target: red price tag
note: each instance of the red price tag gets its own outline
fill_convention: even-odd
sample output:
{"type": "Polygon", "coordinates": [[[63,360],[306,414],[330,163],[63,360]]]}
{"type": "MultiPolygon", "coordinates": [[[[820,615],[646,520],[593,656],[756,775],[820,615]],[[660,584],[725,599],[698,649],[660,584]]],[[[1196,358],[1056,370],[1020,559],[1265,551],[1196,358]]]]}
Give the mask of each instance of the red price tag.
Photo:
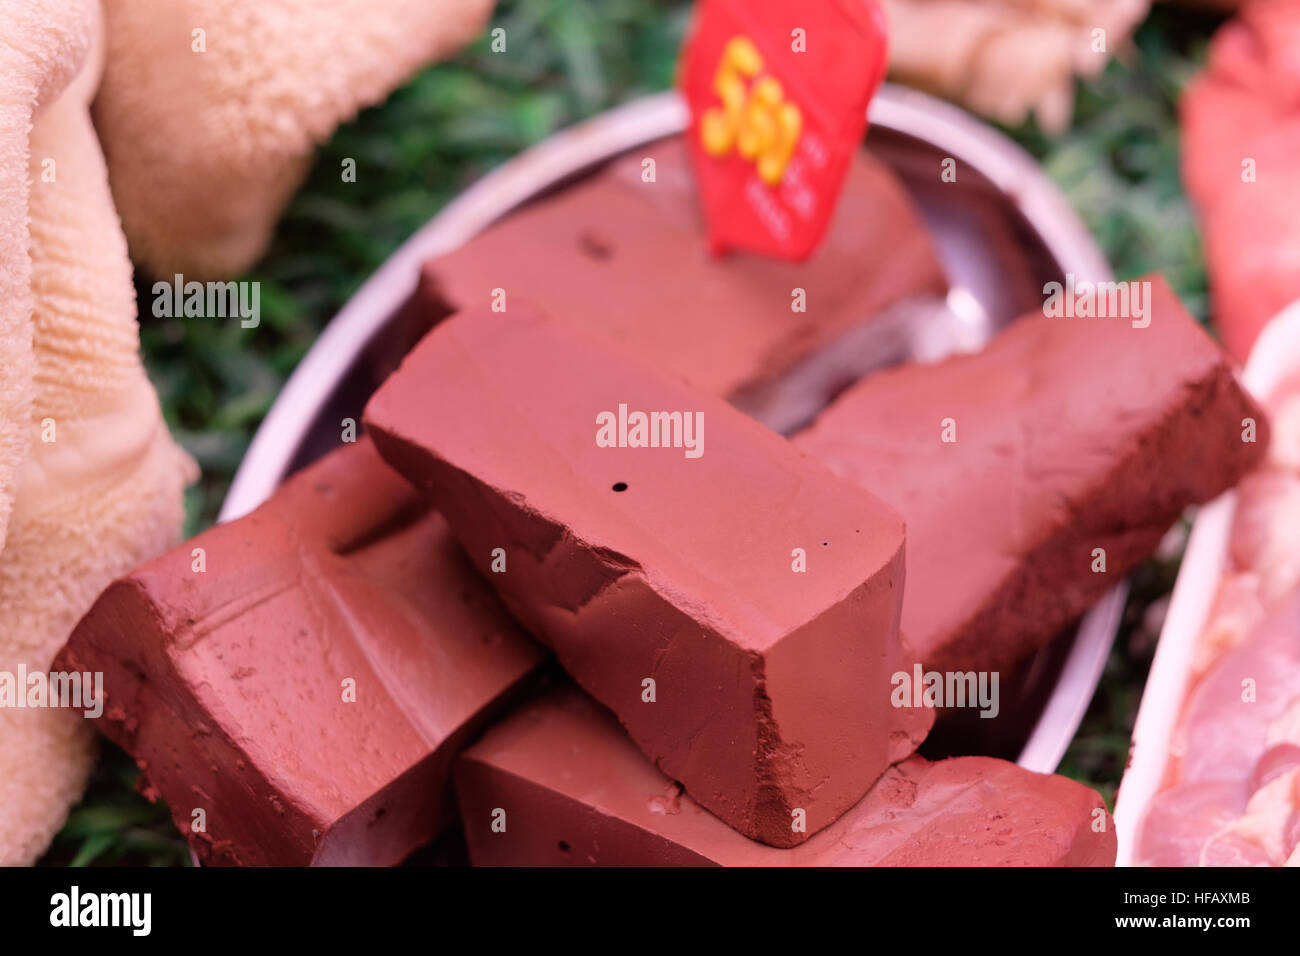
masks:
{"type": "Polygon", "coordinates": [[[865,134],[867,106],[883,78],[887,61],[887,28],[884,14],[876,0],[759,0],[701,0],[684,57],[681,86],[691,112],[690,150],[714,252],[741,249],[797,261],[808,258],[824,234],[852,157],[865,134]]]}

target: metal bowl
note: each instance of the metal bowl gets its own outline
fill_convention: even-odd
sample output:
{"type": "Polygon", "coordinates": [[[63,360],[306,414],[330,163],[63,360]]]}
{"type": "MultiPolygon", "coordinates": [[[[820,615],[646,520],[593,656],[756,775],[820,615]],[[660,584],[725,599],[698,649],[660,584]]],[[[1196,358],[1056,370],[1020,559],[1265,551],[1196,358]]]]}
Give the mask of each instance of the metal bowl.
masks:
{"type": "MultiPolygon", "coordinates": [[[[330,323],[288,381],[253,440],[225,500],[219,520],[238,518],[266,500],[284,479],[339,444],[341,419],[359,419],[366,400],[428,328],[428,319],[409,305],[423,261],[455,248],[516,207],[575,181],[623,152],[685,130],[688,112],[675,92],[637,100],[553,136],[482,178],[409,239],[358,291],[330,323]]],[[[885,85],[870,105],[868,148],[899,175],[924,217],[950,281],[991,330],[1042,304],[1043,285],[1069,274],[1098,281],[1111,278],[1108,265],[1067,202],[1034,161],[1014,143],[957,108],[911,90],[885,85]],[[958,160],[959,181],[944,183],[938,174],[943,158],[958,160]]],[[[1015,700],[1002,702],[1002,715],[995,721],[949,721],[924,749],[929,754],[984,753],[1008,757],[1035,771],[1055,770],[1088,707],[1117,629],[1127,593],[1123,583],[1103,598],[1074,629],[1061,635],[1002,687],[1019,687],[1015,700]]]]}

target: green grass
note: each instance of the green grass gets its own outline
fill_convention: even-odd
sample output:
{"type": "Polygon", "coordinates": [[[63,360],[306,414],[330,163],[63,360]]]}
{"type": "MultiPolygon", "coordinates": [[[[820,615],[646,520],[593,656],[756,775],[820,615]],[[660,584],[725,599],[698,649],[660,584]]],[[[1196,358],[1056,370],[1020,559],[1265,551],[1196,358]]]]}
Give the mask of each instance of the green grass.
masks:
{"type": "MultiPolygon", "coordinates": [[[[689,6],[643,0],[534,0],[501,4],[492,24],[506,28],[508,52],[492,54],[486,39],[451,62],[427,69],[383,104],[344,127],[320,151],[312,174],[283,217],[268,255],[246,278],[261,282],[262,325],[248,330],[230,323],[143,318],[142,343],[150,373],[176,435],[201,464],[204,478],[189,494],[187,535],[210,525],[250,438],[287,377],[331,316],[401,242],[480,175],[555,131],[619,102],[670,86],[689,6]],[[346,158],[357,160],[357,182],[344,184],[339,169],[346,158]]],[[[1031,125],[1007,132],[1028,148],[1066,192],[1122,277],[1162,270],[1196,314],[1205,318],[1206,283],[1197,230],[1179,182],[1175,104],[1179,89],[1195,69],[1214,21],[1158,10],[1136,36],[1137,54],[1080,88],[1076,121],[1064,136],[1049,140],[1031,125]]],[[[1099,691],[1061,770],[1096,787],[1111,799],[1126,761],[1129,734],[1154,646],[1146,610],[1171,588],[1177,562],[1151,563],[1137,572],[1122,632],[1099,691]]],[[[133,792],[135,770],[124,754],[107,745],[91,788],[46,857],[46,863],[167,865],[186,862],[188,854],[161,805],[151,805],[133,792]]],[[[139,276],[140,301],[150,302],[151,277],[139,276]]]]}
{"type": "Polygon", "coordinates": [[[171,824],[167,809],[161,801],[152,805],[134,790],[138,773],[132,761],[118,749],[106,744],[81,805],[74,809],[43,860],[44,865],[77,866],[101,865],[167,866],[188,865],[189,847],[171,824]]]}

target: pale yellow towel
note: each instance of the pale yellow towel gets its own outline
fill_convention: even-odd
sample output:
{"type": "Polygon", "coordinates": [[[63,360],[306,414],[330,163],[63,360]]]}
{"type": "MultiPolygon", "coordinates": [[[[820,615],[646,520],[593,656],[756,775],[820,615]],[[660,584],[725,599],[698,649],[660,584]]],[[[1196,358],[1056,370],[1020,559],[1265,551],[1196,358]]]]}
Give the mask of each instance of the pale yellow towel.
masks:
{"type": "Polygon", "coordinates": [[[312,150],[358,110],[381,101],[417,69],[459,47],[483,28],[492,0],[105,0],[109,43],[107,66],[93,112],[109,164],[113,191],[135,261],[167,279],[177,272],[197,280],[239,274],[264,251],[275,221],[307,170],[312,150]]]}
{"type": "MultiPolygon", "coordinates": [[[[13,503],[0,561],[0,672],[46,669],[77,620],[109,581],[176,541],[183,518],[182,492],[195,467],[170,439],[139,358],[131,269],[88,109],[99,71],[100,16],[95,0],[0,0],[6,15],[0,25],[0,55],[19,59],[28,73],[0,67],[0,84],[40,71],[46,77],[17,91],[40,105],[18,165],[0,167],[7,187],[25,212],[25,222],[9,223],[0,255],[5,340],[0,341],[6,374],[18,366],[28,369],[28,392],[0,392],[0,415],[21,407],[25,454],[0,482],[13,503]],[[59,94],[58,83],[80,68],[71,84],[59,94]]],[[[27,864],[40,855],[82,791],[92,756],[91,727],[74,709],[0,709],[0,864],[27,864]]],[[[14,134],[7,117],[1,136],[14,134]]],[[[8,147],[0,161],[18,158],[8,147]]]]}
{"type": "Polygon", "coordinates": [[[84,60],[91,44],[93,0],[67,3],[52,0],[6,0],[0,8],[0,550],[4,544],[12,506],[17,472],[31,442],[29,426],[33,388],[31,263],[27,255],[29,237],[28,182],[29,137],[34,116],[62,91],[84,60]]]}

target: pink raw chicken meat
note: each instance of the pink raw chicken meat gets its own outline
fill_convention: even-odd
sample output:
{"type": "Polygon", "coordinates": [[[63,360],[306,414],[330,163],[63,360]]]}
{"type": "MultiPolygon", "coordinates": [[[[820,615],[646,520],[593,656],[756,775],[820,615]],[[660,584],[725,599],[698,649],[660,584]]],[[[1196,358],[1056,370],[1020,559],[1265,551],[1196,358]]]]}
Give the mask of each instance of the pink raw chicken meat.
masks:
{"type": "Polygon", "coordinates": [[[1252,572],[1227,573],[1221,583],[1206,626],[1197,643],[1192,666],[1192,680],[1198,680],[1226,652],[1240,645],[1264,616],[1265,610],[1259,598],[1259,575],[1252,572]]]}
{"type": "Polygon", "coordinates": [[[1268,775],[1259,773],[1262,765],[1269,763],[1272,754],[1284,751],[1272,767],[1273,776],[1253,790],[1243,814],[1209,836],[1195,861],[1207,866],[1257,866],[1292,865],[1300,860],[1296,850],[1300,829],[1300,766],[1293,752],[1295,745],[1283,744],[1270,749],[1257,765],[1253,778],[1262,779],[1268,775]]]}
{"type": "Polygon", "coordinates": [[[1138,858],[1145,865],[1255,866],[1280,864],[1295,856],[1300,833],[1300,592],[1264,620],[1242,645],[1223,655],[1197,687],[1190,700],[1180,736],[1189,743],[1182,758],[1178,783],[1155,797],[1143,822],[1138,858]],[[1253,681],[1253,701],[1247,691],[1247,681],[1253,681]]]}
{"type": "Polygon", "coordinates": [[[1228,349],[1243,361],[1264,323],[1300,295],[1300,191],[1293,186],[1300,173],[1300,0],[1257,0],[1217,33],[1212,43],[1207,71],[1190,86],[1181,103],[1184,180],[1203,220],[1215,319],[1228,349]],[[1243,163],[1253,159],[1255,181],[1246,181],[1243,163]]]}
{"type": "Polygon", "coordinates": [[[1245,796],[1241,784],[1227,782],[1212,782],[1177,786],[1163,791],[1154,798],[1147,811],[1137,859],[1145,866],[1189,866],[1198,862],[1202,848],[1212,836],[1239,816],[1245,807],[1245,796]]]}
{"type": "Polygon", "coordinates": [[[1207,624],[1198,639],[1192,670],[1194,683],[1175,740],[1170,786],[1152,800],[1142,825],[1136,860],[1145,865],[1255,866],[1300,863],[1300,637],[1300,430],[1300,376],[1278,386],[1267,405],[1273,425],[1268,463],[1238,485],[1225,569],[1207,624]],[[1254,680],[1255,701],[1243,700],[1246,679],[1254,680]]]}
{"type": "Polygon", "coordinates": [[[1264,607],[1271,607],[1293,593],[1300,582],[1300,476],[1286,471],[1267,469],[1248,476],[1238,487],[1238,502],[1230,537],[1230,556],[1236,567],[1254,570],[1258,577],[1259,597],[1264,607]]]}
{"type": "Polygon", "coordinates": [[[1241,646],[1225,655],[1207,674],[1190,699],[1185,722],[1187,739],[1192,743],[1182,761],[1183,782],[1236,781],[1244,788],[1256,763],[1274,741],[1269,739],[1271,725],[1279,725],[1300,700],[1300,593],[1267,618],[1257,631],[1241,646]],[[1254,681],[1254,702],[1243,701],[1245,680],[1254,681]]]}

